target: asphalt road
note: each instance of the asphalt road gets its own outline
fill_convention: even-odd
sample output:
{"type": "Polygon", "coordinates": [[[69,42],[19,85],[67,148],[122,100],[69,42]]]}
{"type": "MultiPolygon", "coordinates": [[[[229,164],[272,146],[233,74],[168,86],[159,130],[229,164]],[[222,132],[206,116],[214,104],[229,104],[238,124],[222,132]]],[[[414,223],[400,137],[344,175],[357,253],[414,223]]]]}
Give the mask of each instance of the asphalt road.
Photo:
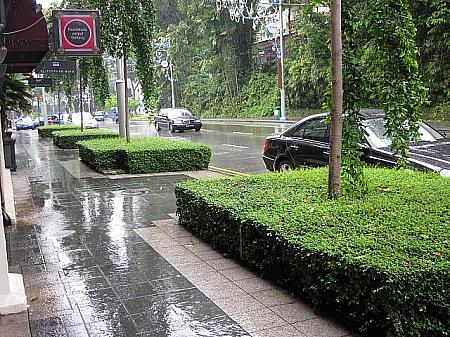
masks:
{"type": "MultiPolygon", "coordinates": [[[[164,129],[158,133],[153,125],[146,121],[133,122],[133,120],[130,124],[130,131],[133,136],[142,135],[158,135],[163,137],[179,139],[186,139],[197,142],[205,143],[212,147],[212,153],[211,166],[246,173],[252,173],[267,172],[262,160],[263,144],[265,137],[273,133],[285,130],[292,124],[286,123],[256,122],[204,122],[202,130],[198,132],[193,131],[177,132],[173,134],[164,129]]],[[[119,126],[110,122],[106,122],[99,126],[117,130],[119,126]]]]}

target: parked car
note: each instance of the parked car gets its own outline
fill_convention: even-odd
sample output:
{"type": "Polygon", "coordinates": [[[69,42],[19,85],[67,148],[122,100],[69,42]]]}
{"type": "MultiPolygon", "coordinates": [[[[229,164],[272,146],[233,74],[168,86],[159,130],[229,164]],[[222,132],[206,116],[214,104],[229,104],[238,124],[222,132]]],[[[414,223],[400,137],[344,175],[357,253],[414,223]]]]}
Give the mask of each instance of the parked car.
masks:
{"type": "Polygon", "coordinates": [[[167,128],[172,134],[177,130],[183,131],[186,130],[193,129],[197,132],[201,130],[202,122],[190,112],[186,109],[180,108],[166,108],[160,110],[159,114],[155,117],[154,122],[156,130],[159,131],[163,128],[167,128]]]}
{"type": "MultiPolygon", "coordinates": [[[[87,112],[83,112],[83,127],[87,129],[92,128],[98,128],[98,122],[93,118],[91,114],[87,112]]],[[[71,122],[75,125],[81,126],[81,113],[73,113],[71,122]]]]}
{"type": "MultiPolygon", "coordinates": [[[[300,121],[282,133],[271,135],[265,139],[263,159],[267,169],[271,171],[287,171],[302,166],[321,166],[328,165],[330,148],[329,143],[329,128],[325,121],[327,114],[319,114],[311,116],[300,121]]],[[[422,121],[419,126],[420,139],[411,143],[408,161],[413,168],[420,170],[429,170],[437,172],[446,177],[450,177],[450,141],[445,135],[422,121]]],[[[362,159],[370,164],[392,167],[396,165],[396,159],[391,148],[391,141],[387,136],[384,115],[381,111],[362,111],[363,123],[366,133],[362,148],[362,159]]]]}
{"type": "Polygon", "coordinates": [[[96,111],[94,114],[94,116],[95,120],[99,122],[100,121],[104,122],[105,120],[105,118],[104,111],[96,111]]]}
{"type": "Polygon", "coordinates": [[[42,117],[37,117],[34,121],[35,128],[36,127],[45,125],[44,124],[44,118],[42,117]]]}
{"type": "Polygon", "coordinates": [[[34,130],[36,127],[34,123],[30,117],[22,117],[24,118],[19,118],[16,122],[16,129],[17,131],[30,129],[34,130]]]}

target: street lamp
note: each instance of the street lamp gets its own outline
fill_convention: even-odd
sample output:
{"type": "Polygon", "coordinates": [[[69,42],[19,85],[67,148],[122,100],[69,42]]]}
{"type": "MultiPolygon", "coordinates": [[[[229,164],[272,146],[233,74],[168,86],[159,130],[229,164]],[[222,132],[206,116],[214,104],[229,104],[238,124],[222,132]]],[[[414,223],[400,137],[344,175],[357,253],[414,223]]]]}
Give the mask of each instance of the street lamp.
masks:
{"type": "Polygon", "coordinates": [[[170,44],[169,40],[165,37],[160,37],[156,43],[156,53],[157,61],[156,59],[157,64],[161,66],[165,71],[165,77],[170,80],[171,84],[171,88],[172,108],[176,108],[175,95],[174,81],[173,70],[173,66],[168,54],[170,48],[170,44]]]}
{"type": "Polygon", "coordinates": [[[231,20],[244,23],[247,19],[253,21],[253,29],[257,29],[260,23],[264,24],[269,32],[276,22],[280,44],[280,57],[279,82],[281,100],[280,104],[281,110],[281,120],[286,120],[286,96],[284,70],[284,35],[283,4],[283,0],[271,0],[264,6],[253,7],[253,2],[250,0],[250,4],[248,4],[248,0],[216,0],[216,6],[217,10],[227,9],[230,15],[231,20]],[[274,11],[276,5],[278,10],[274,11]]]}

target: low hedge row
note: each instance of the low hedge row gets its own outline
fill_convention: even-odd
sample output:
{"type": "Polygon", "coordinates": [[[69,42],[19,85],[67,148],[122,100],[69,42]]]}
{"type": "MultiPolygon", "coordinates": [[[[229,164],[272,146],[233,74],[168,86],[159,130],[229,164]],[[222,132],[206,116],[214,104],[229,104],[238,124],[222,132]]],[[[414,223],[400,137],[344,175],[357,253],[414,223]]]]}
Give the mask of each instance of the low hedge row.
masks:
{"type": "Polygon", "coordinates": [[[131,144],[122,139],[100,139],[96,140],[79,142],[80,158],[87,164],[98,171],[104,171],[117,169],[121,169],[133,174],[144,173],[184,171],[200,170],[207,169],[210,161],[211,153],[211,149],[206,145],[185,141],[180,141],[159,137],[140,137],[132,139],[131,144]]]}
{"type": "Polygon", "coordinates": [[[71,124],[65,125],[61,125],[56,124],[52,125],[40,126],[38,129],[38,135],[41,137],[46,138],[50,138],[53,136],[53,132],[57,131],[72,130],[76,130],[80,129],[80,127],[76,125],[71,124]]]}
{"type": "Polygon", "coordinates": [[[327,169],[312,169],[283,174],[271,174],[242,178],[202,181],[186,181],[176,187],[179,222],[221,252],[225,252],[287,287],[317,308],[334,314],[355,329],[372,336],[447,337],[450,332],[450,181],[435,174],[381,169],[367,169],[370,191],[362,200],[346,197],[333,201],[327,199],[327,169]]]}
{"type": "Polygon", "coordinates": [[[75,149],[78,147],[77,144],[79,141],[97,139],[102,139],[117,138],[119,137],[118,133],[110,130],[100,129],[87,129],[82,132],[79,130],[73,130],[57,131],[53,132],[53,140],[55,145],[61,148],[66,149],[75,149]]]}

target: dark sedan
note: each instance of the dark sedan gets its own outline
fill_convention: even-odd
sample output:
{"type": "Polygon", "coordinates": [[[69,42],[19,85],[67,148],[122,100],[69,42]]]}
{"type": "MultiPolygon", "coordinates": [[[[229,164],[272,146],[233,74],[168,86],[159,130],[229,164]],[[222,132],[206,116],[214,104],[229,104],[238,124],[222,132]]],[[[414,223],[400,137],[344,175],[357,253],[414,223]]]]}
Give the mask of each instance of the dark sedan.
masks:
{"type": "MultiPolygon", "coordinates": [[[[303,166],[323,166],[329,163],[329,128],[325,121],[327,114],[318,114],[304,119],[294,125],[284,132],[267,137],[265,141],[263,158],[266,168],[271,171],[284,171],[303,166]]],[[[429,170],[437,172],[443,176],[450,177],[450,141],[446,136],[425,123],[420,123],[419,130],[420,138],[410,146],[410,154],[408,160],[411,166],[419,170],[429,170]]],[[[386,135],[385,121],[382,113],[367,112],[362,114],[364,118],[363,122],[366,133],[365,140],[362,146],[363,152],[362,156],[363,160],[370,164],[392,167],[396,165],[396,159],[391,149],[391,141],[386,135]]]]}
{"type": "Polygon", "coordinates": [[[159,131],[163,128],[167,128],[172,133],[178,130],[181,131],[193,129],[197,132],[201,130],[202,124],[199,118],[192,115],[187,109],[179,108],[168,108],[164,109],[161,109],[158,115],[156,116],[154,121],[156,130],[159,131]]]}

